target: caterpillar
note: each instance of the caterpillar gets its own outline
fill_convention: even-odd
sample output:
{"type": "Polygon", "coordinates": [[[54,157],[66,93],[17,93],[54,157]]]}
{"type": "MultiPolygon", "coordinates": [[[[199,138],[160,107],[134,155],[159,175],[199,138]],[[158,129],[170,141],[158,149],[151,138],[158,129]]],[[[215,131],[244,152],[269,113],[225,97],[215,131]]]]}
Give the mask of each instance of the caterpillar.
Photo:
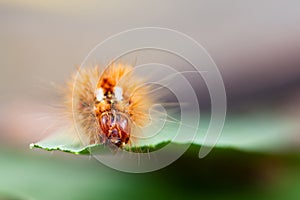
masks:
{"type": "Polygon", "coordinates": [[[150,94],[151,87],[145,84],[145,80],[141,78],[134,73],[134,68],[130,65],[113,63],[104,69],[98,66],[91,68],[81,68],[70,78],[63,92],[64,98],[63,103],[68,119],[73,121],[76,126],[77,133],[84,144],[107,144],[122,148],[126,145],[133,142],[132,134],[138,131],[138,127],[143,127],[150,121],[149,111],[150,107],[155,103],[155,99],[150,94]]]}

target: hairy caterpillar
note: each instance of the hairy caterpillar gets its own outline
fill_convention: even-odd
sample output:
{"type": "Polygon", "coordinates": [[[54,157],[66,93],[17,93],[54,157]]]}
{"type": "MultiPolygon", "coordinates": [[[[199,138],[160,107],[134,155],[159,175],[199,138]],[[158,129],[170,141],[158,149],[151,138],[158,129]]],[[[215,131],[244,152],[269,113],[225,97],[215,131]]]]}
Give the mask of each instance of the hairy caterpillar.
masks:
{"type": "Polygon", "coordinates": [[[132,66],[121,64],[111,64],[105,69],[99,67],[79,69],[77,73],[72,77],[64,91],[64,107],[69,119],[76,125],[76,130],[84,144],[111,144],[121,148],[132,142],[131,136],[133,132],[137,131],[137,127],[143,127],[150,121],[149,111],[150,107],[154,104],[155,100],[149,93],[151,87],[144,84],[144,80],[138,77],[134,72],[132,66]]]}

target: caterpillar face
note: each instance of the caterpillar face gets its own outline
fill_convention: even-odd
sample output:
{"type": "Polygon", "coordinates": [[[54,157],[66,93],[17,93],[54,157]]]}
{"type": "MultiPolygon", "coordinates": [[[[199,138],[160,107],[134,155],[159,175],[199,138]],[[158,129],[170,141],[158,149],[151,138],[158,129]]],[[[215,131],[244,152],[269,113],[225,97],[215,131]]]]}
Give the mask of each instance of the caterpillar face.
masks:
{"type": "MultiPolygon", "coordinates": [[[[122,88],[118,87],[114,87],[114,85],[107,84],[109,87],[96,89],[95,94],[95,112],[98,119],[99,124],[101,133],[99,134],[104,134],[107,142],[115,145],[118,147],[122,147],[129,142],[130,135],[131,130],[130,123],[130,118],[127,114],[123,112],[118,109],[118,104],[121,104],[123,100],[122,88]],[[113,89],[109,88],[112,87],[113,89]]],[[[106,85],[108,80],[105,80],[106,85]]]]}
{"type": "Polygon", "coordinates": [[[101,129],[102,132],[106,135],[108,142],[117,146],[117,147],[121,147],[128,143],[130,136],[130,127],[129,120],[127,116],[121,113],[117,112],[103,112],[100,117],[99,122],[101,129]]]}

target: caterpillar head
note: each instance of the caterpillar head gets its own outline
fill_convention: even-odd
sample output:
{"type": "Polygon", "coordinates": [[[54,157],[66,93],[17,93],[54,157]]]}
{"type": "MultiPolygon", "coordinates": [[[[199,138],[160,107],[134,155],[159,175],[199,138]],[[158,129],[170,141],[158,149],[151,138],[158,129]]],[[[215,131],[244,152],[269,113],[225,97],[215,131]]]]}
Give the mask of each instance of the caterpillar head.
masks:
{"type": "Polygon", "coordinates": [[[116,145],[118,147],[122,147],[126,144],[127,144],[130,138],[130,129],[129,118],[124,114],[120,112],[116,111],[111,111],[113,112],[105,112],[101,114],[99,122],[100,126],[102,132],[106,135],[108,143],[116,145]]]}

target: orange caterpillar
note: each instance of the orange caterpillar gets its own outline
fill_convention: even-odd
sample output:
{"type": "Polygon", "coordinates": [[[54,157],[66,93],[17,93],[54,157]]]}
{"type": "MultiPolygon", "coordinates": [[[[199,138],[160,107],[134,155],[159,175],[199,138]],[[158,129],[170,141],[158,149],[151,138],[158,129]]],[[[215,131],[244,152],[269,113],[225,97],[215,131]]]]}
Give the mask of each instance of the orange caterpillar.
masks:
{"type": "Polygon", "coordinates": [[[90,69],[80,69],[68,84],[68,87],[64,93],[66,106],[68,113],[72,113],[68,117],[73,120],[82,141],[86,144],[106,143],[115,145],[121,148],[132,141],[131,135],[136,129],[136,127],[143,127],[150,121],[149,113],[149,109],[153,104],[153,100],[149,94],[150,87],[145,85],[144,81],[136,76],[133,71],[133,67],[121,64],[112,64],[103,71],[98,67],[90,69]]]}

